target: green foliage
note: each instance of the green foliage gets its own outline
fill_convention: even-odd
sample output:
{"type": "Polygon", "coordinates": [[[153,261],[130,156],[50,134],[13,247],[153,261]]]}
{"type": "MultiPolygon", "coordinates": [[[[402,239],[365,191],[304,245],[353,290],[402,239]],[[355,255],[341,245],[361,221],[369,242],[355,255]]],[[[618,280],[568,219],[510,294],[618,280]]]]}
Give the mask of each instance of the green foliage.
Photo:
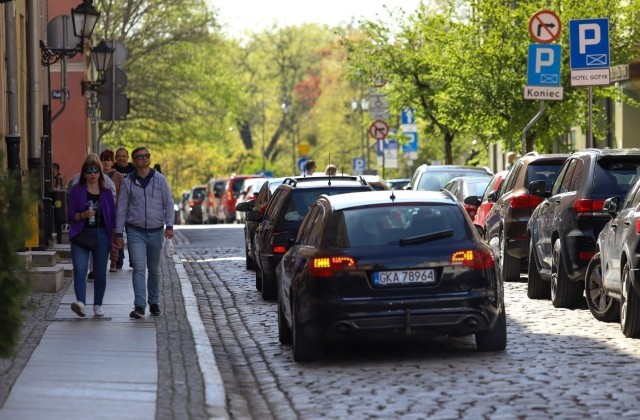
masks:
{"type": "Polygon", "coordinates": [[[19,193],[15,179],[0,175],[0,239],[0,255],[2,255],[3,262],[0,268],[0,357],[11,357],[19,340],[20,329],[23,321],[22,304],[24,297],[30,292],[32,283],[24,259],[18,256],[17,252],[23,249],[29,230],[27,220],[29,196],[27,192],[19,193]]]}

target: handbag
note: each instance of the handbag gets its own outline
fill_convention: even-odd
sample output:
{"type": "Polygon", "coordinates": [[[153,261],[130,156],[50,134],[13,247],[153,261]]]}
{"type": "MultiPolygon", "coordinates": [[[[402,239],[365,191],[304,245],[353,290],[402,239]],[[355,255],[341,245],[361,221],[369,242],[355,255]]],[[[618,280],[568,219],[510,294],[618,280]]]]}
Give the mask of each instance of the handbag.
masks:
{"type": "Polygon", "coordinates": [[[91,250],[97,242],[98,239],[97,234],[88,230],[83,230],[72,238],[70,238],[70,242],[80,246],[85,249],[91,250]]]}

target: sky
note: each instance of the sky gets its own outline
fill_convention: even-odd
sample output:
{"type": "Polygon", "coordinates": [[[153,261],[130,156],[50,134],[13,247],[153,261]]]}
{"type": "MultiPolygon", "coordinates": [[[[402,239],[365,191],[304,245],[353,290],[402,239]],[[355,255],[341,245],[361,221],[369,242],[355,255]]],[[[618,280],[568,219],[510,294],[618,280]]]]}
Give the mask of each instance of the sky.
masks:
{"type": "Polygon", "coordinates": [[[408,13],[413,12],[418,6],[421,0],[208,0],[211,4],[219,10],[218,16],[224,32],[237,38],[247,31],[258,32],[275,24],[280,27],[299,25],[305,23],[316,23],[334,26],[353,21],[381,19],[386,22],[388,14],[383,6],[396,11],[403,10],[408,13]]]}

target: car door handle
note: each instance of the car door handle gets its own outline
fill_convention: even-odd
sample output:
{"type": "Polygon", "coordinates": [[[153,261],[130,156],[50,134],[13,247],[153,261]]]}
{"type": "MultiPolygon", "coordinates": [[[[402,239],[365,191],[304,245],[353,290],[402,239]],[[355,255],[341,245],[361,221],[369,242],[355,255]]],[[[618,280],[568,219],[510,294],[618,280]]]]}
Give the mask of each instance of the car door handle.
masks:
{"type": "Polygon", "coordinates": [[[625,227],[627,227],[631,225],[631,222],[629,221],[625,221],[624,223],[625,227]]]}
{"type": "Polygon", "coordinates": [[[556,204],[560,204],[561,202],[561,200],[557,199],[559,200],[554,200],[555,205],[556,204]]]}

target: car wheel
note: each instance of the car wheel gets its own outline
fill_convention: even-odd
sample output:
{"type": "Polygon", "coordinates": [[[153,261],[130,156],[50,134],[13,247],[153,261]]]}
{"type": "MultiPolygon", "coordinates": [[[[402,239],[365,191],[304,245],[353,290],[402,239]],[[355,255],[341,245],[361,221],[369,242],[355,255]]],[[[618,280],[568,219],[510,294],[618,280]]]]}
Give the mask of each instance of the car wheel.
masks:
{"type": "Polygon", "coordinates": [[[551,296],[551,300],[554,307],[559,308],[573,308],[579,306],[583,291],[584,283],[578,282],[574,282],[568,279],[562,257],[562,252],[560,239],[556,239],[553,246],[552,265],[551,296]]]}
{"type": "Polygon", "coordinates": [[[486,331],[474,334],[478,351],[484,352],[491,351],[502,351],[506,348],[507,338],[506,315],[504,305],[493,327],[486,331]]]}
{"type": "Polygon", "coordinates": [[[551,291],[549,282],[545,281],[540,275],[538,269],[536,259],[533,239],[530,240],[529,251],[528,278],[527,283],[527,296],[531,299],[549,299],[551,291]]]}
{"type": "Polygon", "coordinates": [[[318,360],[322,355],[322,344],[307,339],[302,332],[302,328],[297,318],[297,312],[293,303],[292,305],[292,333],[293,353],[293,357],[296,362],[308,362],[318,360]]]}
{"type": "Polygon", "coordinates": [[[262,279],[261,270],[258,268],[256,268],[255,271],[255,287],[257,291],[261,291],[262,289],[262,279]]]}
{"type": "Polygon", "coordinates": [[[503,231],[500,242],[500,265],[502,278],[504,282],[510,282],[519,281],[520,277],[520,268],[521,262],[519,258],[515,258],[508,254],[506,246],[507,242],[503,231]]]}
{"type": "Polygon", "coordinates": [[[245,265],[247,270],[254,270],[254,264],[253,260],[250,256],[247,250],[245,250],[245,265]]]}
{"type": "Polygon", "coordinates": [[[608,296],[604,287],[603,283],[601,259],[600,253],[596,253],[589,263],[585,277],[585,295],[588,306],[593,316],[598,320],[604,322],[611,322],[618,321],[620,313],[620,309],[618,301],[608,296]]]}
{"type": "Polygon", "coordinates": [[[627,337],[632,338],[636,338],[640,337],[640,299],[636,293],[631,283],[630,274],[631,267],[627,261],[623,269],[622,278],[622,292],[620,306],[620,319],[622,332],[627,337]]]}
{"type": "Polygon", "coordinates": [[[270,276],[266,275],[263,270],[261,275],[262,281],[262,286],[261,288],[263,300],[267,301],[268,300],[275,300],[277,296],[277,284],[275,280],[270,278],[270,276]]]}
{"type": "Polygon", "coordinates": [[[288,325],[285,317],[283,305],[279,299],[278,306],[278,329],[279,341],[283,344],[291,344],[292,340],[292,330],[288,325]]]}

